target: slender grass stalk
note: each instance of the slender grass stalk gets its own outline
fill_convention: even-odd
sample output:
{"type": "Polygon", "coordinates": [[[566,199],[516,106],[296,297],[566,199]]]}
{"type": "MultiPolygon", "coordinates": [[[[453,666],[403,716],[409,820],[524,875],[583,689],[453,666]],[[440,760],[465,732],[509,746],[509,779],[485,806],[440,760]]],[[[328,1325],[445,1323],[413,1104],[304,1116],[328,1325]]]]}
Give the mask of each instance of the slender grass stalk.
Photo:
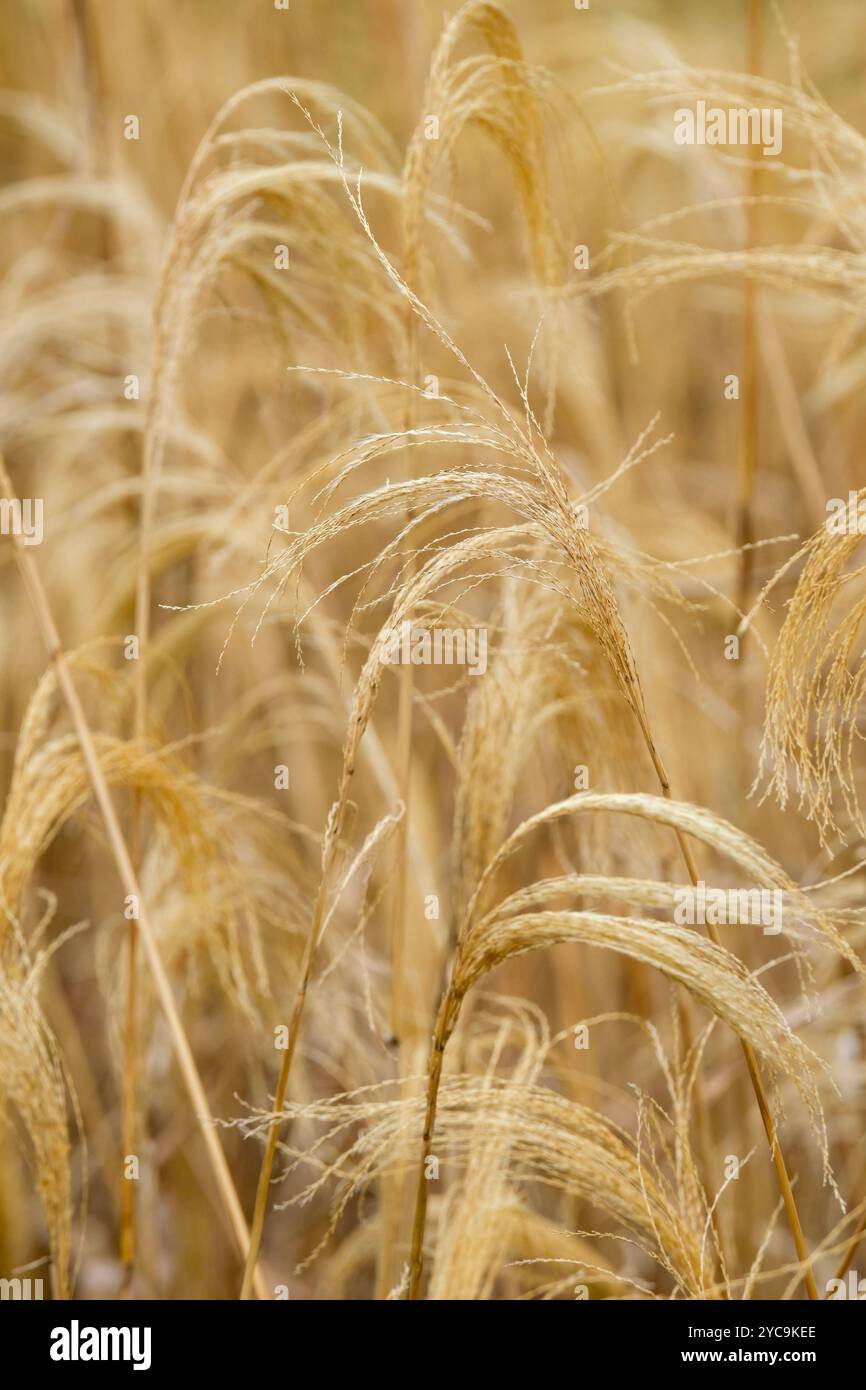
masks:
{"type": "MultiPolygon", "coordinates": [[[[127,926],[127,979],[124,1036],[124,1058],[122,1092],[122,1147],[124,1159],[136,1151],[137,1041],[137,923],[132,919],[127,926]]],[[[135,1184],[123,1178],[121,1185],[120,1240],[120,1258],[129,1275],[132,1271],[135,1255],[135,1184]]],[[[137,804],[134,808],[131,841],[131,862],[137,867],[140,862],[140,837],[137,832],[140,824],[140,810],[137,804]]],[[[140,793],[135,792],[135,801],[140,804],[140,793]]]]}
{"type": "MultiPolygon", "coordinates": [[[[411,1070],[416,1031],[412,1026],[413,1014],[412,1001],[406,997],[406,941],[409,912],[408,877],[409,830],[414,680],[414,673],[411,664],[400,668],[398,679],[397,757],[397,775],[405,811],[395,836],[390,932],[391,974],[390,1018],[391,1040],[397,1050],[397,1063],[402,1078],[411,1070]]],[[[405,1172],[400,1170],[379,1178],[381,1215],[377,1264],[376,1296],[378,1300],[386,1299],[393,1282],[393,1251],[404,1217],[405,1195],[405,1172]]],[[[408,568],[415,570],[411,556],[408,568]]]]}
{"type": "MultiPolygon", "coordinates": [[[[215,1178],[241,1257],[245,1257],[250,1247],[250,1238],[243,1212],[223,1150],[219,1142],[202,1082],[174,998],[171,987],[148,916],[138,880],[77,690],[74,684],[46,593],[33,556],[16,534],[14,538],[16,560],[63,697],[67,705],[82,755],[103,820],[111,850],[124,891],[138,902],[140,937],[169,1029],[177,1061],[202,1133],[215,1178]]],[[[0,480],[9,499],[15,497],[4,463],[0,460],[0,480]]],[[[258,1296],[266,1300],[268,1294],[260,1270],[256,1269],[254,1275],[258,1296]]]]}
{"type": "Polygon", "coordinates": [[[338,810],[334,822],[329,826],[320,882],[311,925],[306,941],[288,1027],[287,1043],[283,1055],[256,1193],[247,1255],[240,1295],[241,1300],[250,1299],[266,1215],[268,1196],[285,1099],[302,1016],[323,925],[327,891],[340,834],[346,800],[344,791],[354,771],[351,767],[344,770],[344,779],[337,802],[338,810]]]}
{"type": "MultiPolygon", "coordinates": [[[[741,547],[738,583],[738,606],[742,612],[748,609],[752,575],[754,530],[753,507],[757,468],[758,403],[757,398],[759,361],[757,319],[757,287],[751,277],[747,277],[744,288],[742,360],[742,404],[737,493],[737,544],[741,547]]],[[[750,150],[750,165],[748,177],[747,242],[749,250],[756,248],[759,232],[760,205],[758,200],[761,186],[760,150],[754,145],[750,150]]],[[[763,32],[763,0],[749,0],[748,19],[748,71],[756,77],[760,75],[762,64],[763,32]]]]}
{"type": "Polygon", "coordinates": [[[267,1209],[267,1202],[283,1110],[301,1020],[323,925],[327,895],[344,819],[349,786],[354,775],[354,756],[344,766],[333,817],[328,824],[319,885],[310,928],[305,945],[289,1022],[287,1042],[283,1055],[256,1193],[250,1235],[250,1242],[240,1294],[242,1300],[249,1299],[252,1288],[253,1272],[257,1263],[267,1209]]]}
{"type": "Polygon", "coordinates": [[[324,866],[310,932],[307,937],[289,1024],[287,1042],[284,1052],[274,1100],[274,1106],[258,1181],[248,1247],[240,1295],[241,1300],[248,1300],[251,1295],[267,1209],[267,1203],[283,1108],[307,991],[323,922],[326,889],[331,858],[324,866]]]}
{"type": "MultiPolygon", "coordinates": [[[[393,1038],[402,1043],[407,1013],[404,1000],[407,908],[407,859],[410,811],[411,753],[414,698],[414,669],[410,663],[401,667],[398,680],[397,747],[396,771],[400,797],[406,809],[397,834],[394,852],[394,884],[391,906],[391,1003],[390,1022],[393,1038]]],[[[407,308],[408,369],[406,379],[414,384],[418,374],[418,346],[417,319],[410,304],[407,308]]],[[[407,432],[415,426],[417,412],[414,393],[410,391],[407,396],[404,412],[404,428],[407,432]]],[[[406,580],[412,579],[416,570],[414,543],[410,543],[405,563],[406,580]]],[[[413,518],[413,510],[407,509],[403,523],[408,528],[413,518]]],[[[414,274],[414,258],[410,257],[414,274]]]]}
{"type": "Polygon", "coordinates": [[[403,1043],[410,1013],[405,996],[406,927],[408,906],[407,892],[408,888],[407,860],[408,848],[408,824],[410,801],[412,724],[414,687],[414,673],[410,664],[400,669],[399,678],[397,745],[397,774],[399,779],[400,797],[406,809],[400,827],[396,833],[391,933],[391,1001],[390,1024],[393,1037],[399,1045],[403,1043]]]}
{"type": "MultiPolygon", "coordinates": [[[[136,664],[134,690],[133,736],[136,742],[144,743],[147,729],[147,653],[150,630],[151,593],[148,548],[155,505],[155,486],[150,483],[151,471],[146,459],[143,471],[139,526],[139,553],[135,601],[135,631],[139,644],[139,659],[136,664]]],[[[137,958],[138,922],[129,921],[127,935],[127,987],[124,1030],[123,1113],[122,1127],[124,1155],[134,1152],[136,1139],[137,1050],[137,958]]],[[[121,1259],[130,1276],[134,1259],[135,1239],[135,1194],[131,1183],[123,1181],[121,1217],[121,1259]]],[[[140,865],[143,829],[142,824],[143,809],[140,792],[136,789],[132,796],[130,840],[132,862],[137,872],[140,865]]]]}
{"type": "Polygon", "coordinates": [[[866,1231],[866,1210],[864,1210],[856,1229],[850,1239],[849,1243],[835,1274],[835,1279],[843,1279],[849,1270],[856,1251],[866,1231]]]}
{"type": "MultiPolygon", "coordinates": [[[[131,919],[127,926],[127,982],[123,1044],[124,1050],[122,1087],[121,1158],[119,1237],[119,1254],[128,1280],[131,1275],[135,1252],[135,1184],[123,1177],[123,1160],[136,1151],[137,1031],[137,972],[136,967],[137,923],[131,919]]],[[[71,14],[80,53],[92,166],[97,174],[104,174],[107,165],[101,121],[104,87],[98,59],[98,44],[93,10],[89,0],[71,0],[71,14]]],[[[138,870],[140,860],[141,800],[139,790],[134,790],[130,833],[130,852],[133,865],[138,870]]],[[[113,251],[110,221],[104,220],[100,225],[103,260],[109,265],[113,251]]],[[[143,737],[144,712],[143,700],[136,684],[135,738],[143,737]]],[[[122,353],[122,344],[118,344],[118,353],[122,353]]]]}
{"type": "MultiPolygon", "coordinates": [[[[406,1071],[406,1031],[412,1014],[406,995],[405,963],[408,914],[408,884],[407,863],[411,802],[411,758],[415,683],[413,666],[407,663],[399,670],[396,748],[396,775],[405,812],[397,832],[394,854],[390,933],[391,977],[390,1024],[392,1037],[398,1049],[398,1065],[403,1075],[406,1071]]],[[[378,1259],[377,1298],[386,1298],[391,1284],[391,1265],[393,1241],[400,1226],[404,1199],[404,1173],[399,1172],[382,1178],[380,1185],[382,1213],[378,1259]]],[[[418,319],[410,303],[406,305],[407,360],[407,381],[416,383],[419,373],[418,319]]],[[[404,230],[404,270],[408,283],[414,284],[418,275],[417,244],[404,230]]],[[[415,393],[406,392],[403,426],[407,432],[415,426],[417,415],[415,393]]],[[[410,542],[404,572],[408,581],[413,577],[417,568],[414,542],[410,542]]],[[[410,526],[414,514],[411,508],[405,512],[404,526],[410,526]]]]}
{"type": "Polygon", "coordinates": [[[413,1222],[408,1295],[409,1300],[417,1300],[420,1295],[420,1287],[423,1268],[423,1250],[426,1220],[428,1179],[426,1168],[431,1152],[445,1047],[459,1015],[460,1001],[452,994],[450,986],[443,996],[437,1017],[430,1054],[425,1115],[422,1137],[422,1148],[417,1181],[415,1207],[413,1222]]]}

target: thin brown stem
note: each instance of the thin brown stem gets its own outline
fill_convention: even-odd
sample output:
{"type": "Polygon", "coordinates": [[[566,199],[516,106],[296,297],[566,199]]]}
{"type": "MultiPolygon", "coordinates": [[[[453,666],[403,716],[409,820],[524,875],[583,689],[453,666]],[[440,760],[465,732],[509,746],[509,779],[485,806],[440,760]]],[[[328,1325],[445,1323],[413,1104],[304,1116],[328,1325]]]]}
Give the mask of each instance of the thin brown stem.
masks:
{"type": "Polygon", "coordinates": [[[414,687],[414,677],[412,665],[401,667],[399,675],[399,691],[397,745],[397,775],[399,779],[400,796],[405,809],[397,834],[395,852],[391,931],[391,999],[390,1024],[393,1037],[399,1045],[403,1042],[408,1013],[404,996],[405,988],[405,957],[406,953],[408,824],[410,804],[411,748],[414,687]]]}
{"type": "MultiPolygon", "coordinates": [[[[737,543],[741,548],[738,587],[738,605],[741,611],[748,610],[752,576],[754,529],[753,507],[757,472],[758,403],[757,398],[759,360],[757,334],[758,289],[749,277],[744,287],[741,400],[742,404],[737,489],[737,543]]],[[[750,249],[756,246],[759,235],[760,205],[758,201],[761,185],[760,151],[752,146],[748,179],[747,242],[750,249]]],[[[761,73],[763,40],[763,0],[749,0],[748,23],[748,71],[757,77],[761,73]]]]}
{"type": "MultiPolygon", "coordinates": [[[[406,1077],[407,1032],[412,1014],[406,995],[406,949],[408,918],[408,858],[411,809],[411,754],[414,707],[414,668],[410,664],[401,667],[398,680],[396,774],[404,813],[396,833],[390,913],[390,943],[391,977],[390,1018],[391,1041],[397,1049],[397,1060],[401,1076],[406,1077]]],[[[378,1257],[377,1298],[386,1297],[391,1284],[392,1254],[395,1234],[399,1229],[404,1193],[404,1174],[384,1174],[380,1180],[380,1198],[381,1214],[378,1257]]],[[[406,304],[406,380],[414,386],[419,376],[418,319],[411,304],[406,304]]],[[[407,283],[415,288],[418,278],[417,241],[404,224],[404,273],[407,283]]],[[[416,424],[417,398],[411,388],[404,396],[403,430],[409,432],[416,424]]],[[[404,572],[407,581],[414,577],[417,567],[414,543],[410,537],[404,572]]],[[[406,511],[404,524],[408,529],[414,516],[411,508],[406,511]]],[[[407,173],[404,168],[404,186],[407,173]]]]}
{"type": "Polygon", "coordinates": [[[273,1167],[284,1105],[300,1024],[322,924],[328,868],[324,866],[312,926],[307,938],[290,1019],[286,1048],[283,1055],[257,1188],[249,1243],[240,1296],[242,1300],[250,1299],[264,1226],[273,1167]]]}
{"type": "MultiPolygon", "coordinates": [[[[137,923],[131,919],[127,929],[127,983],[123,1040],[124,1051],[122,1093],[119,1253],[128,1281],[131,1276],[135,1252],[135,1183],[126,1177],[125,1164],[136,1148],[137,1030],[137,986],[136,967],[137,923]]],[[[71,9],[81,67],[84,93],[90,167],[97,177],[105,177],[108,171],[103,125],[104,83],[99,58],[99,45],[93,9],[88,0],[72,0],[71,9]]],[[[138,870],[140,863],[140,793],[134,791],[130,849],[133,866],[138,870]]],[[[113,244],[111,219],[102,219],[99,224],[103,259],[108,266],[112,258],[113,244]]],[[[135,738],[143,735],[143,704],[136,686],[135,738]]],[[[123,344],[117,343],[118,355],[122,352],[123,344]]]]}
{"type": "MultiPolygon", "coordinates": [[[[125,1016],[123,1085],[122,1094],[122,1144],[124,1164],[129,1156],[135,1153],[136,1145],[137,1041],[137,923],[133,920],[128,923],[127,940],[127,982],[125,1016]]],[[[120,1255],[122,1264],[131,1273],[135,1255],[135,1185],[124,1173],[121,1182],[120,1255]]],[[[138,854],[133,851],[131,856],[133,864],[138,865],[138,854]]]]}
{"type": "MultiPolygon", "coordinates": [[[[414,685],[414,674],[411,664],[401,667],[398,680],[397,773],[404,812],[397,830],[392,881],[390,936],[391,968],[390,1029],[400,1075],[405,1080],[407,1055],[411,1058],[413,1038],[407,1037],[412,1011],[406,995],[406,946],[408,915],[408,824],[410,815],[411,755],[414,685]]],[[[380,1299],[386,1298],[392,1283],[393,1252],[400,1227],[405,1194],[404,1173],[398,1172],[381,1175],[379,1186],[379,1197],[381,1212],[377,1266],[376,1296],[380,1299]]]]}
{"type": "Polygon", "coordinates": [[[455,1025],[461,1001],[448,987],[442,998],[434,1032],[429,1059],[424,1125],[422,1136],[422,1149],[418,1172],[412,1234],[408,1298],[413,1301],[419,1298],[423,1264],[423,1250],[426,1222],[428,1176],[427,1167],[432,1147],[445,1047],[455,1025]]]}

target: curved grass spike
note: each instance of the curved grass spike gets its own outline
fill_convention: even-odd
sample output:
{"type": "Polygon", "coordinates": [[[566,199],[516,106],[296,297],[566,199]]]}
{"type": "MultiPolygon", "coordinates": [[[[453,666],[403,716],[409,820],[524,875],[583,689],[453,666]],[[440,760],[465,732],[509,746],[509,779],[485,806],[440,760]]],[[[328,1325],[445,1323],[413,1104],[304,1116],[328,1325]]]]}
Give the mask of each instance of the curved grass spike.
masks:
{"type": "MultiPolygon", "coordinates": [[[[746,849],[746,863],[754,851],[722,821],[671,800],[668,786],[663,801],[650,796],[582,795],[550,807],[518,828],[488,865],[461,924],[448,985],[439,1008],[432,1043],[424,1121],[423,1150],[418,1176],[410,1265],[409,1298],[420,1298],[427,1192],[426,1162],[431,1155],[444,1051],[456,1026],[464,996],[480,975],[513,954],[562,941],[580,941],[626,952],[656,967],[693,992],[737,1032],[758,1103],[810,1298],[817,1298],[817,1290],[773,1118],[756,1062],[756,1044],[769,1051],[774,1028],[784,1037],[785,1019],[736,958],[723,949],[716,929],[708,924],[712,953],[702,960],[696,935],[693,942],[679,941],[670,931],[660,934],[658,924],[628,917],[604,917],[591,913],[543,912],[499,918],[506,900],[473,929],[473,913],[496,869],[529,829],[573,810],[614,810],[644,816],[674,829],[691,867],[695,863],[685,834],[695,834],[709,845],[718,842],[729,853],[746,849]],[[736,979],[759,990],[750,1005],[744,1001],[732,1010],[736,979]],[[751,1026],[766,1009],[767,1032],[759,1035],[751,1026]],[[740,965],[740,977],[736,972],[726,980],[726,968],[740,965]],[[520,935],[520,922],[528,923],[520,935]]],[[[825,1167],[827,1171],[826,1137],[820,1124],[816,1085],[807,1080],[810,1064],[805,1048],[796,1040],[784,1066],[800,1090],[822,1140],[825,1167]]],[[[768,861],[763,865],[781,884],[785,878],[768,861]]],[[[515,895],[518,901],[532,902],[530,891],[515,895]]],[[[699,883],[689,866],[692,884],[699,883]]]]}
{"type": "MultiPolygon", "coordinates": [[[[464,130],[475,127],[497,144],[514,175],[529,240],[534,279],[542,291],[552,290],[556,275],[557,233],[551,209],[543,148],[540,93],[532,86],[532,71],[526,64],[516,27],[502,9],[489,0],[468,0],[445,26],[432,58],[423,103],[424,116],[411,137],[404,160],[402,215],[403,278],[418,296],[425,296],[422,235],[431,183],[437,166],[449,160],[464,130]],[[487,50],[484,56],[458,58],[455,52],[464,40],[478,38],[487,50]],[[437,121],[436,139],[428,139],[427,122],[437,121]]],[[[392,1032],[401,1040],[406,1015],[402,999],[405,948],[406,890],[405,858],[409,821],[407,813],[397,842],[394,879],[392,938],[392,1032]]],[[[397,743],[401,796],[408,809],[414,675],[411,664],[400,670],[397,743]]],[[[405,302],[407,350],[406,381],[416,383],[419,378],[419,319],[411,301],[405,302]]],[[[412,430],[417,422],[417,395],[406,393],[403,429],[412,430]]],[[[549,390],[549,413],[556,387],[552,375],[549,390]]],[[[408,525],[414,517],[410,509],[405,517],[408,525]]]]}
{"type": "Polygon", "coordinates": [[[773,794],[783,810],[791,798],[794,783],[798,804],[815,823],[821,842],[826,845],[832,835],[866,834],[866,818],[858,796],[855,756],[861,739],[860,721],[866,677],[866,664],[860,635],[866,611],[866,597],[858,580],[861,573],[864,536],[857,521],[866,508],[866,487],[839,504],[844,510],[832,517],[806,542],[794,558],[806,557],[771,659],[766,682],[764,727],[755,789],[766,782],[764,795],[773,794]]]}
{"type": "MultiPolygon", "coordinates": [[[[64,1056],[47,1017],[53,1010],[40,1007],[39,990],[47,965],[56,949],[78,929],[63,933],[46,949],[29,950],[51,920],[52,908],[48,907],[27,946],[18,932],[9,933],[0,950],[0,1125],[5,1130],[9,1111],[17,1115],[28,1138],[32,1158],[35,1186],[43,1211],[49,1249],[53,1297],[63,1300],[72,1297],[86,1228],[87,1182],[82,1182],[78,1212],[75,1207],[71,1157],[75,1130],[85,1154],[87,1149],[82,1111],[64,1056]],[[79,1228],[78,1252],[73,1258],[73,1230],[79,1228]]],[[[2,915],[9,921],[11,913],[5,898],[2,915]]]]}
{"type": "MultiPolygon", "coordinates": [[[[410,1261],[409,1299],[420,1298],[427,1199],[426,1161],[431,1151],[445,1047],[457,1023],[466,987],[460,985],[460,969],[466,945],[465,933],[461,932],[457,944],[449,983],[441,1002],[435,1025],[428,1068],[427,1098],[422,1136],[422,1156],[419,1164],[410,1261]]],[[[818,1299],[818,1293],[789,1176],[777,1134],[775,1122],[760,1075],[755,1051],[751,1043],[740,1037],[744,1057],[770,1150],[787,1216],[810,1299],[818,1299]]],[[[671,784],[664,765],[651,735],[640,683],[634,670],[629,702],[637,719],[665,799],[672,801],[671,784]]],[[[699,880],[693,853],[686,834],[680,826],[675,826],[675,832],[692,886],[696,887],[699,880]]],[[[707,931],[715,947],[722,948],[716,925],[707,922],[707,931]]]]}
{"type": "MultiPolygon", "coordinates": [[[[542,290],[550,290],[556,282],[558,234],[551,208],[543,149],[540,75],[525,62],[518,34],[511,19],[491,0],[468,0],[445,27],[432,59],[424,100],[424,118],[416,128],[408,146],[403,173],[404,198],[402,228],[405,282],[419,295],[424,296],[422,229],[430,184],[437,165],[448,160],[465,129],[475,127],[498,145],[515,178],[529,240],[534,279],[542,290]],[[482,56],[456,58],[455,51],[464,39],[478,37],[488,51],[482,56]],[[425,123],[437,120],[437,138],[430,140],[425,123]]],[[[418,321],[410,303],[407,307],[407,330],[410,346],[409,382],[417,381],[418,321]]]]}

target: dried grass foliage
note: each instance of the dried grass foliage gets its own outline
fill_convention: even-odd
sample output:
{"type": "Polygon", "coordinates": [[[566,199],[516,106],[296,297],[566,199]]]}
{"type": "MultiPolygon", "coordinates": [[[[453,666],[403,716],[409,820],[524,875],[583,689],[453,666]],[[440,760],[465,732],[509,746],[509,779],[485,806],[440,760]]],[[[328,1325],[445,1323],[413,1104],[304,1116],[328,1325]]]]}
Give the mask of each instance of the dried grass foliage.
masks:
{"type": "MultiPolygon", "coordinates": [[[[134,1198],[141,1247],[123,1275],[151,1296],[195,1283],[211,1296],[247,1295],[287,1281],[302,1297],[567,1298],[584,1283],[594,1298],[788,1297],[814,1275],[793,1250],[736,1038],[767,1080],[766,1135],[788,1155],[815,1275],[851,1237],[838,1208],[861,1200],[863,905],[859,863],[844,845],[863,836],[861,536],[816,531],[816,499],[855,480],[863,274],[863,136],[821,96],[789,43],[786,80],[686,64],[656,29],[594,28],[579,51],[526,5],[470,0],[424,36],[424,81],[393,93],[343,91],[299,40],[298,69],[252,65],[242,86],[208,74],[173,177],[136,173],[36,90],[0,93],[0,120],[17,131],[18,163],[4,191],[0,432],[16,492],[47,496],[52,520],[38,562],[93,735],[96,774],[57,672],[26,648],[32,620],[4,543],[4,732],[0,833],[0,1091],[5,1165],[32,1172],[32,1209],[20,1262],[47,1246],[56,1296],[121,1290],[119,1265],[107,1275],[131,1104],[148,1178],[134,1198]],[[777,408],[815,377],[784,438],[756,486],[755,594],[743,594],[728,520],[730,427],[713,395],[745,283],[761,286],[762,362],[777,408]],[[174,1077],[159,972],[121,943],[124,899],[98,781],[111,791],[208,1114],[218,1115],[236,1252],[211,1227],[200,1101],[174,1077]],[[678,167],[664,137],[672,107],[700,99],[784,109],[786,150],[751,198],[738,154],[688,151],[678,167]],[[698,880],[778,892],[785,932],[770,944],[740,921],[717,933],[674,923],[678,896],[698,880]],[[394,670],[385,649],[401,624],[487,629],[487,672],[394,670]],[[189,1267],[173,1234],[163,1261],[154,1235],[189,1201],[189,1267]],[[718,653],[732,632],[750,645],[734,676],[718,653]],[[592,272],[571,269],[572,242],[592,242],[592,272]],[[142,399],[121,400],[117,383],[136,371],[142,399]],[[143,659],[123,661],[123,635],[135,632],[143,659]],[[741,245],[757,205],[767,234],[741,245]],[[592,1039],[586,1053],[569,1045],[583,1019],[592,1039]],[[578,765],[591,768],[590,789],[571,794],[578,765]]],[[[90,112],[114,109],[114,78],[84,66],[90,112]]],[[[107,53],[120,34],[107,14],[95,21],[107,53]]],[[[395,38],[411,57],[410,20],[394,13],[395,38]]]]}
{"type": "Polygon", "coordinates": [[[0,1120],[8,1139],[20,1125],[26,1138],[22,1143],[43,1214],[57,1297],[67,1298],[74,1286],[80,1252],[76,1245],[76,1223],[83,1219],[72,1171],[73,1150],[86,1159],[86,1146],[81,1117],[62,1054],[44,1014],[40,998],[41,979],[49,965],[52,950],[63,944],[63,937],[47,950],[39,943],[52,914],[50,905],[26,942],[17,921],[3,946],[0,963],[0,1120]]]}
{"type": "MultiPolygon", "coordinates": [[[[598,1204],[622,1238],[634,1243],[667,1271],[678,1291],[687,1296],[717,1296],[708,1276],[707,1253],[700,1245],[708,1211],[701,1204],[688,1145],[673,1157],[685,1133],[665,1111],[641,1107],[637,1140],[592,1110],[535,1083],[550,1043],[543,1020],[527,1007],[504,1019],[486,1010],[477,1016],[475,1045],[486,1052],[482,1076],[450,1075],[442,1085],[436,1161],[459,1174],[439,1212],[430,1297],[469,1298],[489,1295],[495,1273],[511,1246],[515,1224],[523,1224],[520,1190],[537,1182],[598,1204]],[[518,1043],[517,1057],[508,1076],[499,1075],[509,1044],[518,1043]]],[[[297,1154],[287,1145],[282,1182],[308,1167],[314,1174],[289,1201],[290,1206],[308,1202],[321,1187],[336,1186],[330,1228],[335,1229],[348,1203],[384,1173],[404,1139],[418,1127],[424,1110],[420,1096],[412,1105],[382,1085],[287,1109],[285,1117],[315,1127],[317,1139],[297,1154]]],[[[240,1121],[247,1133],[255,1133],[267,1123],[267,1116],[240,1121]]]]}
{"type": "MultiPolygon", "coordinates": [[[[758,780],[767,771],[769,787],[784,807],[789,797],[792,775],[800,806],[814,822],[823,841],[833,832],[864,834],[864,822],[859,800],[856,759],[861,738],[858,726],[864,679],[864,654],[858,647],[866,605],[862,590],[862,570],[855,563],[863,538],[856,529],[839,534],[826,527],[807,542],[803,567],[768,671],[766,722],[758,780]]],[[[855,493],[858,507],[866,498],[866,489],[855,493]]]]}

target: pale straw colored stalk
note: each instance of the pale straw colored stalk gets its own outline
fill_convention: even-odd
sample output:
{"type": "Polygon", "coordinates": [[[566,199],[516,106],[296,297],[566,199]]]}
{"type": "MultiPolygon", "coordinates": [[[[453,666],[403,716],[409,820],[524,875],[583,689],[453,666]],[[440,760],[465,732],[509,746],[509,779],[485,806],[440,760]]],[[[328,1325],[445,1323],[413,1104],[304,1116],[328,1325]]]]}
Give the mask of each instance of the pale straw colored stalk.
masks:
{"type": "MultiPolygon", "coordinates": [[[[111,850],[125,894],[138,902],[138,924],[140,937],[166,1019],[177,1061],[202,1133],[215,1178],[241,1257],[246,1257],[250,1244],[249,1232],[225,1156],[217,1136],[204,1089],[174,998],[171,987],[148,916],[139,884],[108,786],[101,768],[89,726],[68,666],[60,638],[34,558],[17,535],[14,540],[16,560],[63,697],[66,702],[105,828],[111,850]]],[[[14,495],[4,463],[0,460],[0,480],[10,500],[14,495]]],[[[256,1269],[254,1276],[258,1296],[265,1299],[269,1296],[260,1270],[256,1269]]]]}

